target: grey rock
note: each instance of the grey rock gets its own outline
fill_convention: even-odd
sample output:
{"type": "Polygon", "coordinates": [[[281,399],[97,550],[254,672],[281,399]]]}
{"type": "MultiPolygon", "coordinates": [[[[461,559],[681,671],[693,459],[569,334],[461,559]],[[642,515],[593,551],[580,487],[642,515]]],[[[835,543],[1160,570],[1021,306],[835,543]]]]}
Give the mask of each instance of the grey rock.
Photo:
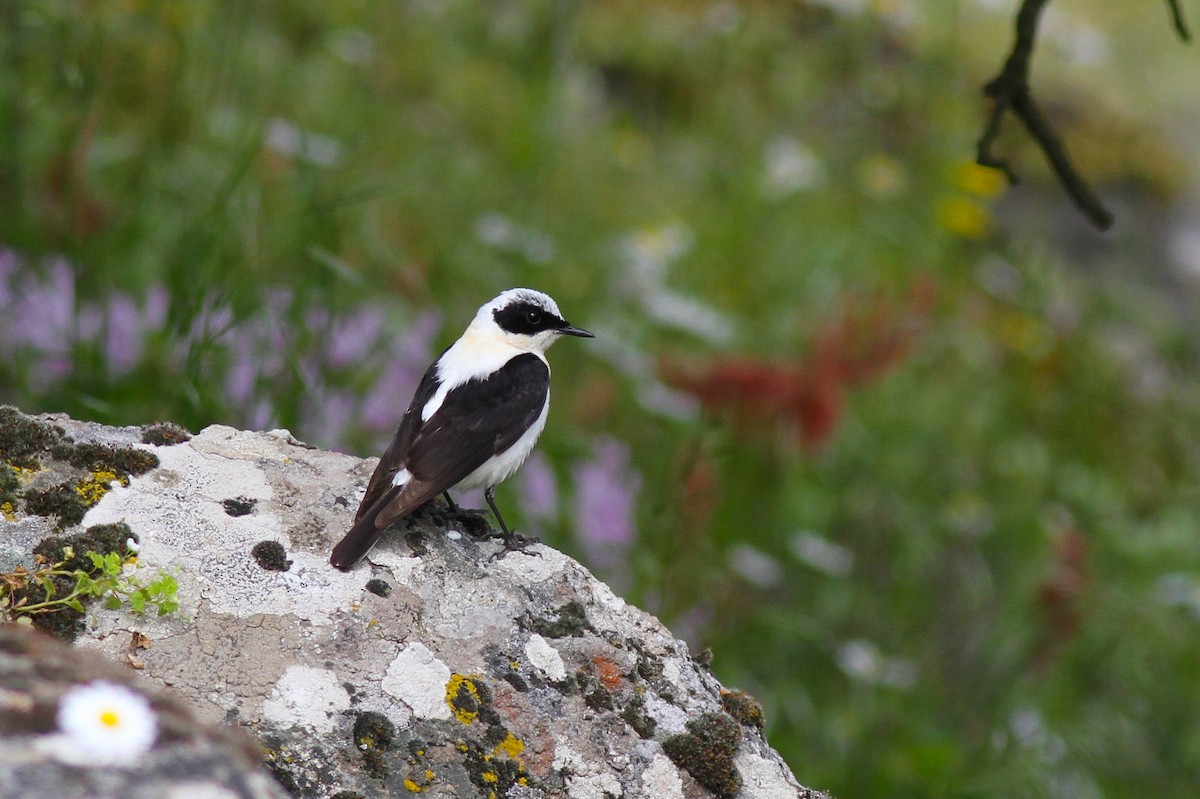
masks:
{"type": "Polygon", "coordinates": [[[0,626],[0,798],[54,797],[58,799],[89,799],[96,797],[142,799],[283,799],[286,795],[263,767],[256,741],[233,726],[204,724],[181,698],[96,653],[73,648],[18,623],[0,626]],[[106,767],[87,766],[87,759],[55,746],[55,716],[63,696],[80,685],[92,685],[97,681],[125,687],[146,698],[157,721],[157,737],[152,747],[129,765],[106,767]]]}
{"type": "Polygon", "coordinates": [[[133,630],[147,636],[152,646],[139,654],[147,678],[178,691],[204,720],[235,722],[262,742],[271,769],[294,797],[404,796],[602,799],[606,797],[820,797],[800,785],[750,717],[729,723],[721,685],[658,620],[625,603],[577,562],[542,544],[498,558],[500,544],[468,535],[483,526],[478,516],[431,507],[400,524],[349,574],[328,566],[329,548],[348,528],[375,461],[309,448],[283,430],[259,433],[212,425],[181,445],[143,445],[139,428],[108,428],[53,418],[73,438],[144,449],[158,456],[160,467],[113,489],[88,510],[81,526],[124,521],[140,537],[139,570],[171,570],[178,578],[180,612],[161,617],[90,606],[78,644],[121,661],[133,630]],[[729,767],[716,770],[699,766],[711,756],[726,757],[729,767]]]}

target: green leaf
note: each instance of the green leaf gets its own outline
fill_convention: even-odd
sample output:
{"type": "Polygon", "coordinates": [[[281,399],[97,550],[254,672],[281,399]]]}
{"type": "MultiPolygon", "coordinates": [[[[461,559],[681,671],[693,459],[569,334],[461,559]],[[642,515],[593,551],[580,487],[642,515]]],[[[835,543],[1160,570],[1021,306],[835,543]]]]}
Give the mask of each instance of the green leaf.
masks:
{"type": "Polygon", "coordinates": [[[176,579],[171,575],[160,572],[160,577],[149,584],[148,588],[151,593],[157,596],[165,597],[174,596],[178,587],[176,579]]]}
{"type": "Polygon", "coordinates": [[[65,600],[65,604],[69,607],[81,613],[85,612],[85,608],[80,600],[76,598],[65,600]]]}

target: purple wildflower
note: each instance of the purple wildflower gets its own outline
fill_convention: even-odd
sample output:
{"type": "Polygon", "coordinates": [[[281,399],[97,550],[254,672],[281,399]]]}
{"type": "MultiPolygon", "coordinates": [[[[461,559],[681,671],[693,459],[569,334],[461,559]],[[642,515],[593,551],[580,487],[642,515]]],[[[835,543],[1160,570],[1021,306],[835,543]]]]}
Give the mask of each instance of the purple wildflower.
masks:
{"type": "Polygon", "coordinates": [[[378,379],[363,402],[362,413],[363,422],[369,430],[389,433],[394,430],[406,408],[420,378],[421,373],[408,364],[396,359],[385,365],[378,379]]]}
{"type": "Polygon", "coordinates": [[[105,337],[105,350],[107,363],[111,371],[117,375],[124,375],[132,370],[141,357],[145,333],[143,316],[132,299],[128,295],[117,293],[109,299],[105,337]]]}
{"type": "Polygon", "coordinates": [[[397,351],[389,360],[364,402],[362,415],[365,425],[371,430],[389,433],[394,430],[407,406],[429,362],[432,340],[440,324],[440,316],[434,312],[424,312],[409,329],[407,335],[398,340],[397,351]]]}
{"type": "Polygon", "coordinates": [[[304,440],[311,441],[320,446],[337,448],[344,440],[347,428],[351,420],[356,414],[356,396],[349,391],[336,389],[321,392],[312,396],[305,404],[302,426],[304,440]]]}
{"type": "Polygon", "coordinates": [[[26,344],[46,356],[68,359],[72,348],[75,320],[75,287],[74,272],[65,260],[55,259],[49,266],[44,282],[29,274],[17,292],[17,305],[11,327],[17,338],[16,345],[26,344]]]}
{"type": "Polygon", "coordinates": [[[335,368],[343,368],[360,361],[376,350],[384,324],[383,314],[376,309],[368,308],[347,317],[335,320],[330,326],[327,347],[328,363],[335,368]]]}
{"type": "Polygon", "coordinates": [[[250,357],[243,357],[234,360],[226,373],[225,380],[225,394],[230,401],[238,405],[244,404],[252,397],[258,381],[259,372],[255,360],[250,357]]]}
{"type": "Polygon", "coordinates": [[[210,300],[206,300],[203,307],[193,320],[187,339],[183,344],[185,349],[196,344],[208,344],[226,339],[231,333],[233,325],[233,313],[228,307],[214,305],[210,300]]]}
{"type": "Polygon", "coordinates": [[[542,453],[534,451],[517,474],[520,504],[526,518],[532,522],[536,521],[553,522],[558,518],[558,496],[556,479],[547,459],[542,453]]]}
{"type": "Polygon", "coordinates": [[[147,330],[159,330],[163,328],[166,322],[170,303],[170,296],[166,287],[161,284],[156,284],[148,290],[144,301],[143,312],[143,318],[147,330]]]}
{"type": "Polygon", "coordinates": [[[247,425],[248,429],[255,430],[265,430],[274,428],[277,424],[277,417],[273,408],[269,401],[264,399],[255,404],[246,417],[247,425]]]}
{"type": "Polygon", "coordinates": [[[603,437],[594,445],[594,458],[576,466],[572,471],[575,493],[575,532],[586,551],[601,566],[611,566],[619,562],[635,537],[634,503],[641,484],[641,476],[631,467],[629,446],[612,438],[603,437]]]}

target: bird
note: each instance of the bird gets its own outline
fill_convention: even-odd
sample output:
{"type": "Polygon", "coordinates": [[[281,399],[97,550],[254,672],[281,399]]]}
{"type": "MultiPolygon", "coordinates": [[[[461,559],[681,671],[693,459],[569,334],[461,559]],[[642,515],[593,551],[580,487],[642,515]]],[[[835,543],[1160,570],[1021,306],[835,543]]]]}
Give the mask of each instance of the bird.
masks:
{"type": "Polygon", "coordinates": [[[388,527],[443,494],[453,510],[457,508],[447,491],[484,487],[484,497],[500,525],[506,550],[521,549],[521,539],[507,527],[494,500],[494,488],[517,471],[531,452],[545,425],[549,404],[550,367],[544,352],[562,336],[593,338],[593,333],[567,322],[552,297],[530,288],[511,288],[481,306],[461,337],[440,354],[425,372],[391,442],[373,472],[351,528],[332,550],[330,564],[346,572],[372,548],[388,527]]]}

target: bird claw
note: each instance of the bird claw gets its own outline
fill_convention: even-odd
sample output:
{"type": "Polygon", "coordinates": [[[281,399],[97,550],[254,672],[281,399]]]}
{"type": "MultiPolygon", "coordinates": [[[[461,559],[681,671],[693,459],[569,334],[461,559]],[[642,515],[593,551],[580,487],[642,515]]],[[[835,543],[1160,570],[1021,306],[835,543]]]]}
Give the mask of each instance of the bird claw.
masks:
{"type": "Polygon", "coordinates": [[[525,537],[514,531],[509,531],[505,533],[501,533],[499,537],[502,539],[503,548],[491,556],[490,560],[497,560],[512,552],[520,552],[531,556],[542,557],[540,552],[527,550],[529,546],[541,543],[538,537],[525,537]]]}

